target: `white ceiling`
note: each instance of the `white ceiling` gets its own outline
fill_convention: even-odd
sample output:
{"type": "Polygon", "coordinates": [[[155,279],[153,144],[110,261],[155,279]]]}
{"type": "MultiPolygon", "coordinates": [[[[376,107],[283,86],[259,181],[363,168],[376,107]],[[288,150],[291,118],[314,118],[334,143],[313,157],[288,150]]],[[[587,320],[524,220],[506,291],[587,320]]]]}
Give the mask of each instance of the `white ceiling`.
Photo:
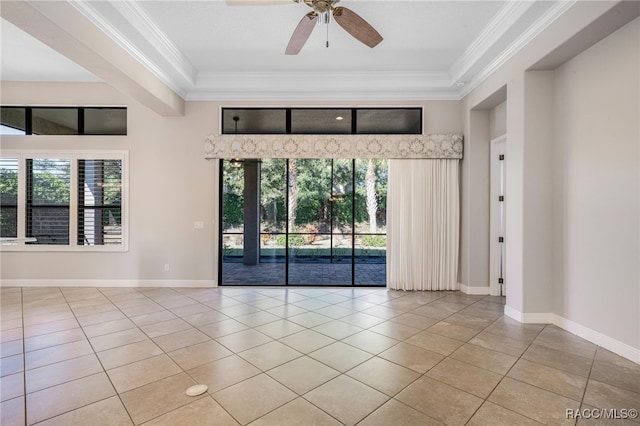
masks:
{"type": "MultiPolygon", "coordinates": [[[[328,26],[330,47],[326,48],[327,26],[318,26],[298,56],[286,56],[284,51],[292,32],[309,7],[303,3],[268,6],[231,6],[220,0],[107,1],[83,0],[70,2],[91,24],[97,27],[181,97],[187,100],[218,100],[341,99],[375,100],[459,99],[567,9],[573,1],[454,1],[343,0],[339,4],[356,12],[378,30],[384,39],[377,47],[370,49],[353,38],[334,22],[328,26]]],[[[47,46],[48,41],[39,29],[38,40],[26,32],[34,32],[22,22],[10,23],[3,14],[1,33],[1,77],[3,81],[101,81],[94,74],[47,46]]]]}

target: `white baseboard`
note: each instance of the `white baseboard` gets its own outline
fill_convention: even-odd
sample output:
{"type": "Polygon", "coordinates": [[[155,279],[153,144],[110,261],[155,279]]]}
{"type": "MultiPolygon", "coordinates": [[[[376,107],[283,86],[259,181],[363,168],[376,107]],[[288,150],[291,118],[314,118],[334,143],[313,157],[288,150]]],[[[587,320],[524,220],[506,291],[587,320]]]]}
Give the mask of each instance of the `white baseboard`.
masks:
{"type": "Polygon", "coordinates": [[[610,351],[631,360],[636,363],[640,364],[640,349],[631,346],[582,325],[559,316],[555,315],[556,319],[555,325],[563,329],[581,337],[610,351]]]}
{"type": "Polygon", "coordinates": [[[459,283],[459,285],[460,291],[466,294],[471,295],[489,295],[490,293],[490,288],[489,286],[485,287],[473,287],[465,285],[466,284],[459,283]]]}
{"type": "Polygon", "coordinates": [[[509,306],[505,306],[504,311],[505,315],[519,322],[526,323],[533,323],[552,324],[621,356],[634,362],[640,364],[640,348],[633,347],[601,333],[553,313],[523,313],[509,306]]]}
{"type": "Polygon", "coordinates": [[[552,324],[556,325],[557,320],[558,316],[552,313],[522,313],[523,323],[534,324],[552,324]]]}
{"type": "Polygon", "coordinates": [[[214,280],[157,280],[127,279],[101,280],[89,279],[87,280],[79,279],[3,279],[0,282],[0,287],[179,287],[190,288],[194,287],[201,288],[217,287],[217,282],[214,280]]]}

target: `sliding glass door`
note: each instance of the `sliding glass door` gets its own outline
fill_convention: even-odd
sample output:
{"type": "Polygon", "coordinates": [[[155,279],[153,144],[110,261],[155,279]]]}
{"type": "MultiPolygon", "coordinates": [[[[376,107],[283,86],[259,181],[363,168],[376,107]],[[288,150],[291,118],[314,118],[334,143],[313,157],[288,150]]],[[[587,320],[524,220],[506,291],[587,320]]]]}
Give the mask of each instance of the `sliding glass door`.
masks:
{"type": "Polygon", "coordinates": [[[354,163],[355,185],[356,191],[354,197],[354,239],[355,243],[354,258],[354,284],[359,285],[371,283],[386,285],[386,225],[388,166],[387,160],[375,159],[356,159],[354,163]]]}
{"type": "Polygon", "coordinates": [[[387,160],[321,159],[263,159],[265,160],[222,161],[221,192],[221,230],[220,283],[224,285],[242,284],[279,285],[330,285],[341,286],[386,284],[386,201],[387,160]]]}
{"type": "Polygon", "coordinates": [[[352,235],[353,177],[352,160],[311,159],[289,160],[289,193],[290,205],[288,251],[289,275],[289,285],[352,285],[353,248],[352,235]]]}

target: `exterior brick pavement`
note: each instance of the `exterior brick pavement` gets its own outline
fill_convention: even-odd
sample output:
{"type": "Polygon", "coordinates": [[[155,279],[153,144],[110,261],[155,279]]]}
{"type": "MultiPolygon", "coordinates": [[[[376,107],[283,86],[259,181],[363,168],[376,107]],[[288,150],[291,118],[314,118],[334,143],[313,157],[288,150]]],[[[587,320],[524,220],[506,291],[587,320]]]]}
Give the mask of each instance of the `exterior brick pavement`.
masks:
{"type": "MultiPolygon", "coordinates": [[[[351,285],[352,263],[317,263],[303,262],[303,263],[289,263],[289,285],[351,285]]],[[[222,285],[285,285],[286,263],[267,262],[249,266],[241,263],[225,262],[222,266],[222,285]]],[[[365,286],[386,286],[386,264],[382,263],[375,264],[369,263],[356,263],[354,284],[365,286]]]]}

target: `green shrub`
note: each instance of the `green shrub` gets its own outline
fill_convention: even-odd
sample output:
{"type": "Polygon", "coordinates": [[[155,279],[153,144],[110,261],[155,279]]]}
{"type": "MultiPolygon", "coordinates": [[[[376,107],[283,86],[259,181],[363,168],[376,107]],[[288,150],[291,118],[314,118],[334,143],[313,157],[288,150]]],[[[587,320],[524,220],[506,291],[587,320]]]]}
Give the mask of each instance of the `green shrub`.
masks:
{"type": "Polygon", "coordinates": [[[386,247],[386,236],[384,235],[366,235],[361,237],[361,242],[362,246],[371,247],[386,247]]]}
{"type": "MultiPolygon", "coordinates": [[[[304,236],[300,235],[289,235],[289,245],[290,247],[297,246],[301,246],[305,244],[306,240],[304,236]]],[[[277,235],[276,238],[276,245],[282,247],[284,247],[286,243],[286,235],[277,235]]]]}

